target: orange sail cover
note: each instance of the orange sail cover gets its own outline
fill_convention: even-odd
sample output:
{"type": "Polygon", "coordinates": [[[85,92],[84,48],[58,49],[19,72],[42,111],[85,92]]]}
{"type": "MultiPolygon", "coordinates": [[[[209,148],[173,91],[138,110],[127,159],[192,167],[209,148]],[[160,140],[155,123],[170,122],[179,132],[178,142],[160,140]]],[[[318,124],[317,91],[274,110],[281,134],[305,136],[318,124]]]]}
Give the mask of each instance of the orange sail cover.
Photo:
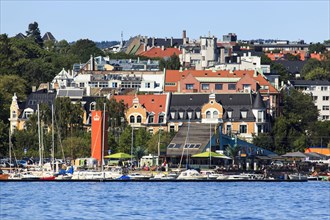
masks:
{"type": "Polygon", "coordinates": [[[101,111],[92,111],[92,130],[91,135],[92,133],[91,144],[91,157],[97,159],[100,163],[102,160],[102,150],[103,136],[104,138],[104,152],[108,152],[107,137],[107,114],[105,114],[105,126],[103,126],[103,112],[101,111]]]}

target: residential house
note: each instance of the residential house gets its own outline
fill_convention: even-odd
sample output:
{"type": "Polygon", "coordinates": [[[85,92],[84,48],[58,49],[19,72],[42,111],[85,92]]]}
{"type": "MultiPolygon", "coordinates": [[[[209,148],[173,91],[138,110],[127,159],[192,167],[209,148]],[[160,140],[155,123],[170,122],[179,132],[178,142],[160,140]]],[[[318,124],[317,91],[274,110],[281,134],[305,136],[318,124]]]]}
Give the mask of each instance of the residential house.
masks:
{"type": "Polygon", "coordinates": [[[30,116],[37,112],[37,105],[40,104],[45,104],[49,106],[51,109],[51,105],[54,103],[56,95],[56,94],[54,90],[50,90],[42,89],[44,90],[39,90],[30,94],[25,102],[21,103],[18,103],[16,93],[12,98],[12,102],[10,108],[10,119],[9,117],[10,125],[10,132],[13,133],[15,129],[16,129],[20,130],[25,129],[26,123],[30,116]]]}
{"type": "Polygon", "coordinates": [[[126,105],[128,105],[128,108],[125,114],[125,116],[128,122],[132,127],[137,128],[143,127],[147,129],[151,134],[155,134],[159,129],[167,131],[167,117],[166,119],[169,100],[169,94],[151,94],[149,95],[117,95],[113,96],[117,102],[123,100],[126,105]]]}
{"type": "Polygon", "coordinates": [[[279,93],[263,74],[256,71],[249,70],[243,71],[244,70],[234,71],[223,71],[201,70],[186,70],[182,71],[178,70],[166,70],[165,77],[165,92],[182,93],[208,93],[213,92],[217,94],[228,93],[255,93],[259,91],[266,103],[268,113],[275,117],[279,115],[279,93]]]}
{"type": "Polygon", "coordinates": [[[171,94],[170,103],[168,113],[168,127],[169,131],[174,131],[178,132],[167,148],[167,156],[179,156],[185,150],[189,150],[189,154],[195,154],[205,151],[208,147],[212,146],[212,151],[217,150],[223,150],[224,141],[221,140],[223,135],[230,137],[234,136],[245,140],[251,142],[254,135],[261,133],[268,132],[270,120],[266,110],[266,104],[262,99],[260,93],[254,94],[247,93],[235,94],[197,94],[193,93],[189,94],[171,94]]]}
{"type": "Polygon", "coordinates": [[[330,83],[329,81],[321,80],[289,80],[288,83],[289,86],[301,91],[312,96],[315,105],[319,111],[319,120],[330,120],[330,83]]]}

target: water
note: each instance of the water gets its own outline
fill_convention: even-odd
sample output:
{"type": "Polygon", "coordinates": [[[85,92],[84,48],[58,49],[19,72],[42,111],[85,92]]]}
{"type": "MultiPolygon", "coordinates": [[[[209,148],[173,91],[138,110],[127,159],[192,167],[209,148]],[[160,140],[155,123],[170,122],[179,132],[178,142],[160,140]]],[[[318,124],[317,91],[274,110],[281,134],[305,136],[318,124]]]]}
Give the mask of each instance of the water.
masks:
{"type": "Polygon", "coordinates": [[[299,183],[279,182],[275,183],[255,182],[146,182],[0,182],[0,219],[80,219],[254,219],[305,219],[330,220],[330,182],[307,182],[299,183]]]}

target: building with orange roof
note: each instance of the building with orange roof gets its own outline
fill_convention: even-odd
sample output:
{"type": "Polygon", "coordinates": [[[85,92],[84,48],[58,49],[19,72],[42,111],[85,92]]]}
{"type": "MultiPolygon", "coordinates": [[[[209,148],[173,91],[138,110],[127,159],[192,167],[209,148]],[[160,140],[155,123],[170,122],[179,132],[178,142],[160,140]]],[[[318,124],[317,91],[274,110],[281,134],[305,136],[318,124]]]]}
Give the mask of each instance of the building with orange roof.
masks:
{"type": "Polygon", "coordinates": [[[219,71],[205,70],[186,70],[182,71],[178,70],[166,70],[165,75],[165,85],[164,90],[165,92],[182,93],[209,93],[213,92],[217,94],[222,93],[255,93],[259,91],[263,98],[267,103],[267,108],[270,114],[274,116],[278,116],[279,96],[279,92],[266,78],[263,74],[253,70],[243,70],[231,71],[223,70],[219,71]]]}
{"type": "Polygon", "coordinates": [[[150,133],[155,134],[159,129],[167,131],[166,125],[167,123],[166,114],[167,116],[167,108],[169,101],[169,94],[151,94],[149,95],[119,95],[113,96],[116,100],[118,102],[122,100],[128,107],[128,108],[125,114],[127,120],[130,125],[135,128],[145,127],[150,133]]]}
{"type": "Polygon", "coordinates": [[[182,53],[178,48],[168,48],[160,47],[162,48],[157,47],[153,47],[147,51],[145,51],[137,55],[152,58],[161,58],[170,57],[175,54],[178,56],[182,53]]]}

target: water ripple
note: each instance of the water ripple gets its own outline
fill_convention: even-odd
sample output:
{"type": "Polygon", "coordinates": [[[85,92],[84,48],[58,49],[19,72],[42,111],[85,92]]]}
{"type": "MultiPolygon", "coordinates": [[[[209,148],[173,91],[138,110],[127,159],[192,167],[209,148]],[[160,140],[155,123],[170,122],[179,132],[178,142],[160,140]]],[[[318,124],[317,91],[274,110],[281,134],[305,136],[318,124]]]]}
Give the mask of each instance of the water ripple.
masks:
{"type": "Polygon", "coordinates": [[[286,183],[224,182],[220,183],[216,182],[176,182],[156,182],[70,182],[0,182],[0,219],[57,219],[141,219],[145,220],[152,219],[237,219],[245,220],[284,219],[313,219],[330,220],[330,184],[326,182],[286,183]]]}

